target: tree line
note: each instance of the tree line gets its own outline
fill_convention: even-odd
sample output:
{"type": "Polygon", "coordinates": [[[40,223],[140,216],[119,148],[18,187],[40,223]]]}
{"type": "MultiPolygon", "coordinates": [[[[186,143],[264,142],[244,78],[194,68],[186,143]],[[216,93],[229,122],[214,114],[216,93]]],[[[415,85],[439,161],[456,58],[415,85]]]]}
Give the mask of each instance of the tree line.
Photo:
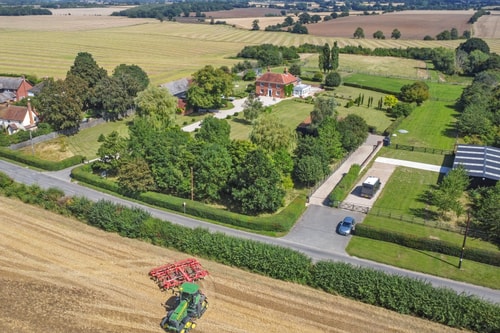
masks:
{"type": "Polygon", "coordinates": [[[0,16],[16,16],[39,15],[52,15],[52,12],[50,10],[42,8],[38,8],[33,6],[1,6],[0,4],[0,16]]]}

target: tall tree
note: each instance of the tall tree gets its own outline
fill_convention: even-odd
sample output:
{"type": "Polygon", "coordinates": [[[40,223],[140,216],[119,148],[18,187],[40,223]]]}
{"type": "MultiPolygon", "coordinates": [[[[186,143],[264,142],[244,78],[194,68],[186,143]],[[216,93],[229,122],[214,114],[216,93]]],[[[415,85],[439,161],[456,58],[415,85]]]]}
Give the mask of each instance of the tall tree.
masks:
{"type": "Polygon", "coordinates": [[[177,106],[177,98],[171,95],[169,91],[166,89],[154,86],[149,86],[148,88],[140,92],[135,99],[135,103],[137,107],[137,115],[149,119],[151,125],[157,128],[172,126],[177,106]]]}
{"type": "Polygon", "coordinates": [[[122,81],[122,78],[110,77],[106,77],[99,82],[96,86],[96,96],[100,101],[104,113],[104,117],[108,119],[117,119],[121,116],[125,116],[128,110],[132,108],[134,104],[133,96],[129,95],[122,81]]]}
{"type": "Polygon", "coordinates": [[[231,96],[233,87],[231,74],[221,69],[217,69],[210,65],[209,64],[192,75],[192,83],[187,92],[187,99],[188,105],[196,109],[201,108],[207,109],[212,108],[218,108],[224,106],[224,96],[231,96]]]}
{"type": "Polygon", "coordinates": [[[67,77],[74,76],[81,78],[86,82],[86,92],[81,96],[83,104],[82,107],[84,110],[95,109],[101,109],[101,103],[96,97],[96,86],[101,80],[107,77],[107,73],[106,70],[99,66],[93,58],[91,54],[86,52],[79,52],[76,57],[73,64],[67,73],[67,77]]]}
{"type": "Polygon", "coordinates": [[[445,176],[434,194],[434,203],[443,216],[450,210],[455,212],[457,216],[460,216],[464,210],[462,205],[459,200],[471,182],[464,167],[460,165],[459,167],[453,169],[445,176]]]}
{"type": "Polygon", "coordinates": [[[420,106],[425,100],[429,99],[429,87],[424,81],[418,81],[412,84],[404,85],[401,90],[399,97],[402,101],[410,103],[415,102],[420,106]]]}
{"type": "Polygon", "coordinates": [[[252,29],[250,30],[258,31],[256,30],[260,30],[259,21],[260,20],[257,19],[253,20],[252,25],[252,29]]]}
{"type": "Polygon", "coordinates": [[[149,78],[147,74],[143,69],[136,65],[131,65],[121,64],[113,70],[112,76],[116,78],[121,78],[121,81],[126,89],[127,93],[132,97],[136,97],[138,92],[142,91],[148,87],[150,82],[149,78]]]}
{"type": "Polygon", "coordinates": [[[391,38],[396,39],[396,40],[401,38],[401,32],[396,28],[392,31],[391,36],[391,38]]]}
{"type": "Polygon", "coordinates": [[[257,119],[259,115],[263,112],[264,108],[262,101],[257,97],[256,97],[254,93],[250,93],[243,105],[243,113],[245,120],[249,121],[251,123],[257,119]]]}
{"type": "Polygon", "coordinates": [[[343,156],[343,150],[340,133],[337,129],[338,125],[336,117],[330,117],[323,120],[317,129],[318,138],[321,144],[325,149],[328,154],[328,161],[330,162],[343,156]]]}
{"type": "Polygon", "coordinates": [[[365,38],[364,31],[361,27],[357,27],[353,35],[354,37],[355,38],[360,39],[365,38]]]}
{"type": "Polygon", "coordinates": [[[119,160],[127,155],[127,140],[119,135],[118,131],[112,131],[109,135],[105,137],[98,150],[97,155],[101,158],[93,164],[93,168],[97,170],[106,171],[110,175],[116,175],[121,161],[119,160]]]}
{"type": "Polygon", "coordinates": [[[328,43],[325,43],[322,49],[323,69],[322,67],[323,72],[327,73],[326,72],[331,70],[332,66],[330,52],[330,48],[328,43]]]}
{"type": "Polygon", "coordinates": [[[154,189],[154,180],[151,174],[151,172],[147,163],[143,158],[136,157],[134,158],[125,159],[118,167],[118,183],[121,189],[128,194],[134,196],[154,189]]]}
{"type": "Polygon", "coordinates": [[[472,213],[474,226],[487,233],[487,238],[494,241],[498,244],[500,244],[500,208],[498,203],[500,202],[500,181],[494,187],[483,187],[473,191],[471,197],[473,206],[472,213]]]}
{"type": "Polygon", "coordinates": [[[275,116],[271,114],[265,114],[256,121],[250,134],[250,141],[258,146],[268,152],[274,152],[282,148],[288,150],[293,149],[296,143],[296,132],[288,127],[280,120],[275,116]]]}
{"type": "Polygon", "coordinates": [[[274,165],[272,160],[261,148],[248,153],[242,163],[238,166],[231,183],[231,201],[234,206],[244,214],[250,214],[254,215],[262,213],[272,213],[282,206],[285,195],[285,191],[282,186],[280,174],[274,165]]]}
{"type": "Polygon", "coordinates": [[[198,200],[204,200],[210,202],[217,202],[221,197],[222,191],[227,185],[227,183],[232,172],[232,163],[230,155],[225,147],[216,143],[203,144],[203,148],[196,156],[193,167],[193,179],[195,195],[198,200]]]}
{"type": "Polygon", "coordinates": [[[222,146],[227,147],[230,142],[230,134],[231,128],[227,120],[223,119],[219,119],[213,116],[209,116],[202,120],[200,129],[195,133],[195,139],[203,141],[207,143],[216,143],[222,146]]]}
{"type": "Polygon", "coordinates": [[[331,53],[331,69],[332,71],[336,71],[338,69],[339,65],[339,59],[340,49],[338,46],[338,45],[337,41],[335,41],[332,48],[331,53]]]}
{"type": "Polygon", "coordinates": [[[360,146],[366,139],[368,135],[368,126],[365,121],[361,116],[354,114],[350,114],[343,119],[339,121],[338,125],[338,129],[341,135],[342,144],[344,149],[349,152],[354,150],[360,146]]]}
{"type": "Polygon", "coordinates": [[[335,111],[337,104],[333,97],[317,96],[314,101],[314,110],[310,113],[311,119],[311,125],[316,128],[322,122],[326,119],[335,116],[335,111]]]}
{"type": "Polygon", "coordinates": [[[54,130],[58,130],[76,132],[79,130],[79,125],[82,118],[82,101],[79,94],[81,86],[68,84],[72,82],[82,82],[77,79],[68,81],[48,79],[44,83],[42,90],[36,97],[39,108],[40,118],[45,122],[51,125],[54,130]]]}

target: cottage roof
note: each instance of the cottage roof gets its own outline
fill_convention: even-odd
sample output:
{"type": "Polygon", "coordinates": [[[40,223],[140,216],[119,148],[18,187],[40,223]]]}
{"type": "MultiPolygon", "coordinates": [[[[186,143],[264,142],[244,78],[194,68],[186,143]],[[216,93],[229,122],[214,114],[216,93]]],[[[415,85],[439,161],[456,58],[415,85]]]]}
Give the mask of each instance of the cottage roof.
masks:
{"type": "Polygon", "coordinates": [[[16,94],[13,92],[9,91],[5,91],[0,93],[0,103],[4,103],[10,101],[12,101],[16,99],[16,94]]]}
{"type": "Polygon", "coordinates": [[[453,169],[461,165],[465,168],[469,176],[484,178],[495,180],[500,180],[500,149],[498,148],[486,146],[466,145],[458,145],[454,160],[453,169]]]}
{"type": "Polygon", "coordinates": [[[6,105],[2,106],[0,106],[0,119],[19,122],[23,122],[28,111],[28,108],[24,106],[6,105]]]}
{"type": "Polygon", "coordinates": [[[161,87],[168,89],[170,93],[174,96],[176,96],[185,92],[189,89],[190,79],[186,78],[185,78],[169,82],[161,85],[161,87]]]}
{"type": "Polygon", "coordinates": [[[269,72],[269,71],[260,76],[256,81],[256,82],[280,84],[284,85],[293,83],[297,82],[298,78],[291,74],[287,72],[288,73],[277,73],[269,72]]]}
{"type": "Polygon", "coordinates": [[[39,94],[45,85],[45,81],[42,81],[34,86],[30,89],[27,91],[31,94],[35,96],[35,95],[39,94]]]}
{"type": "Polygon", "coordinates": [[[0,77],[0,89],[3,90],[17,90],[20,86],[24,80],[24,78],[22,77],[0,77]]]}

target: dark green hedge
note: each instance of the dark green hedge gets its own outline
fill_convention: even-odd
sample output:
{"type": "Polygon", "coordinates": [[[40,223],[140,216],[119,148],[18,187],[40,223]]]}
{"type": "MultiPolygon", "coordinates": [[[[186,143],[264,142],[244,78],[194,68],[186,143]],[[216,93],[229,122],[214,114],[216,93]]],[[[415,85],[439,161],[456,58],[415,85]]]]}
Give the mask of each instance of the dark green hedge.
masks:
{"type": "Polygon", "coordinates": [[[83,162],[85,158],[79,155],[73,156],[58,162],[43,160],[36,157],[24,154],[17,151],[11,150],[7,148],[0,147],[0,157],[2,157],[15,161],[38,168],[49,171],[56,171],[68,168],[75,165],[79,164],[83,162]]]}
{"type": "MultiPolygon", "coordinates": [[[[368,238],[389,242],[411,248],[439,253],[459,257],[462,249],[460,244],[453,244],[440,240],[416,236],[414,235],[387,230],[383,230],[362,224],[356,226],[355,235],[368,238]]],[[[464,252],[464,257],[470,260],[496,266],[500,266],[500,254],[485,250],[473,248],[467,248],[464,252]]]]}
{"type": "Polygon", "coordinates": [[[401,124],[405,117],[400,117],[396,119],[384,130],[383,134],[384,136],[388,136],[392,134],[401,124]]]}
{"type": "Polygon", "coordinates": [[[154,244],[172,248],[193,255],[207,258],[231,266],[242,268],[278,279],[305,284],[333,294],[337,294],[402,313],[414,315],[450,326],[482,332],[491,333],[500,331],[500,306],[489,303],[473,296],[459,295],[450,289],[436,288],[425,282],[395,275],[389,275],[379,271],[356,267],[348,264],[323,261],[313,264],[310,258],[299,252],[287,248],[229,236],[221,233],[213,233],[201,228],[192,229],[153,218],[146,212],[136,208],[129,208],[103,200],[94,203],[83,197],[66,198],[62,192],[54,189],[42,190],[36,185],[28,186],[14,182],[8,177],[0,172],[0,193],[20,198],[24,202],[31,203],[62,214],[70,214],[90,224],[105,230],[119,233],[127,237],[143,239],[154,244]]]}
{"type": "Polygon", "coordinates": [[[392,91],[381,88],[373,87],[369,86],[365,86],[361,84],[345,82],[344,81],[343,85],[353,87],[362,89],[369,90],[382,93],[387,94],[398,96],[400,92],[401,91],[392,91]]]}
{"type": "Polygon", "coordinates": [[[348,172],[344,175],[339,183],[335,187],[329,196],[329,200],[332,206],[336,206],[337,203],[343,201],[347,196],[356,182],[358,178],[361,167],[357,164],[352,164],[348,172]]]}
{"type": "Polygon", "coordinates": [[[430,283],[423,281],[397,275],[390,275],[372,269],[355,267],[349,264],[327,262],[323,261],[315,264],[312,269],[309,285],[313,287],[322,289],[327,292],[338,294],[370,304],[378,306],[404,314],[413,315],[453,327],[469,329],[478,332],[500,332],[500,307],[484,301],[474,296],[459,295],[453,290],[433,287],[430,283]]]}
{"type": "MultiPolygon", "coordinates": [[[[203,219],[216,221],[225,224],[241,227],[252,230],[279,232],[285,232],[289,230],[300,217],[306,209],[305,204],[306,200],[305,196],[301,195],[296,198],[286,207],[278,213],[273,215],[260,217],[248,216],[214,208],[199,202],[154,192],[141,193],[136,199],[145,203],[156,206],[183,213],[184,209],[183,203],[186,203],[186,213],[203,219]]],[[[122,194],[118,185],[114,182],[91,173],[91,169],[89,165],[84,166],[73,169],[72,174],[73,179],[114,192],[122,194]]]]}

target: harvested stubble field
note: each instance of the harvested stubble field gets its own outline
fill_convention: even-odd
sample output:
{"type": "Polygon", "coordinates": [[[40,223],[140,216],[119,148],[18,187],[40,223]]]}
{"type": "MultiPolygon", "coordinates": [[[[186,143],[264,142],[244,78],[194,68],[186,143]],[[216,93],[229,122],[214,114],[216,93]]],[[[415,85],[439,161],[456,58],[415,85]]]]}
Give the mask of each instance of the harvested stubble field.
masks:
{"type": "MultiPolygon", "coordinates": [[[[365,39],[361,40],[335,36],[320,36],[246,30],[223,25],[195,24],[185,24],[173,22],[162,22],[152,19],[130,19],[122,17],[76,14],[73,9],[71,15],[4,17],[0,20],[0,44],[8,46],[3,48],[0,54],[0,73],[20,73],[46,77],[64,78],[78,52],[90,52],[98,64],[110,72],[119,64],[136,64],[147,72],[153,84],[160,84],[190,75],[207,64],[211,64],[218,67],[224,65],[231,66],[241,60],[233,58],[245,45],[256,45],[266,43],[291,46],[306,43],[321,45],[338,41],[339,46],[352,45],[367,47],[444,47],[455,48],[461,41],[383,40],[365,39]]],[[[500,51],[500,40],[494,39],[487,41],[494,53],[500,51]]],[[[355,26],[349,34],[353,33],[355,26]]]]}
{"type": "MultiPolygon", "coordinates": [[[[147,274],[152,267],[183,258],[187,255],[101,231],[74,220],[23,204],[13,199],[0,197],[0,282],[1,286],[0,301],[0,331],[6,333],[43,332],[162,332],[159,324],[165,311],[162,305],[172,295],[160,291],[147,274]]],[[[193,332],[280,332],[454,332],[463,332],[409,316],[402,315],[302,286],[270,279],[202,259],[203,266],[212,274],[199,283],[209,299],[210,307],[193,332]]]]}

